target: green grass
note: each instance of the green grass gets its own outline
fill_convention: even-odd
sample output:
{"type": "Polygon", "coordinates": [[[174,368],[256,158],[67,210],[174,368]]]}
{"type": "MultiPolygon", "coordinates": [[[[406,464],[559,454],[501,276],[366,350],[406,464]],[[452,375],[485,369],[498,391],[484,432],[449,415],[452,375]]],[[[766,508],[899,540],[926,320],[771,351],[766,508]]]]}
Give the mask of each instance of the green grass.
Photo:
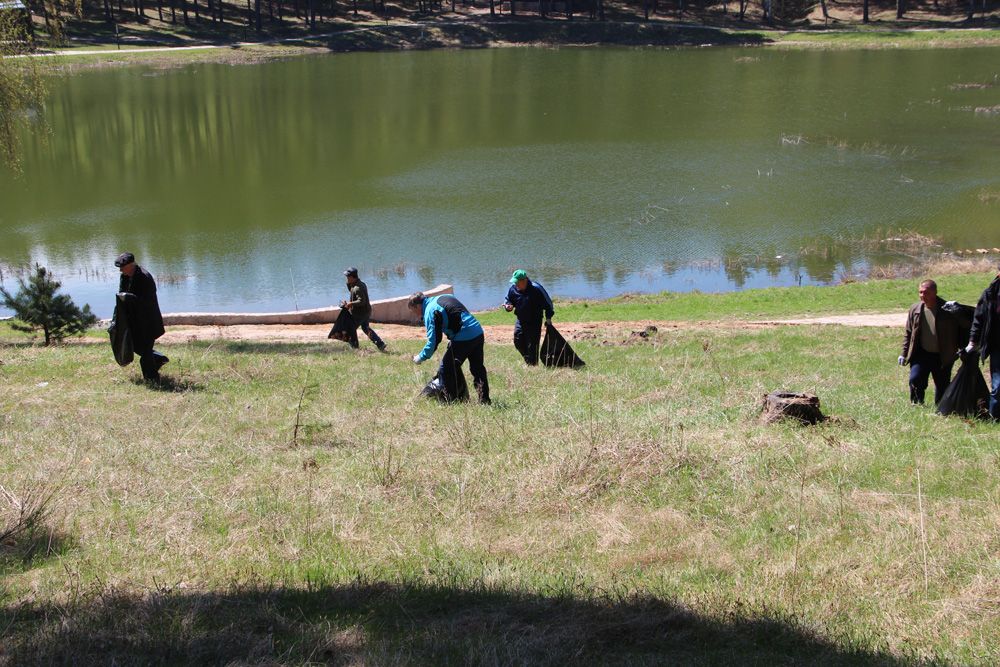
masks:
{"type": "MultiPolygon", "coordinates": [[[[861,313],[883,313],[904,311],[917,301],[918,280],[878,280],[823,287],[771,288],[708,294],[696,292],[684,293],[667,292],[650,295],[628,295],[604,301],[556,302],[556,321],[627,321],[650,320],[680,321],[747,320],[766,318],[789,318],[801,316],[861,313]]],[[[992,278],[989,274],[946,275],[938,279],[939,293],[944,298],[975,305],[982,291],[992,278]]],[[[513,315],[497,310],[476,314],[483,324],[513,323],[513,315]]]]}
{"type": "Polygon", "coordinates": [[[792,48],[796,47],[809,48],[925,48],[967,46],[993,46],[1000,45],[1000,30],[993,29],[981,30],[939,29],[915,30],[889,29],[859,25],[849,30],[832,32],[810,31],[793,31],[776,35],[768,35],[776,45],[792,48]]]}
{"type": "MultiPolygon", "coordinates": [[[[18,559],[0,549],[0,665],[72,662],[462,664],[907,664],[924,661],[988,665],[1000,661],[996,544],[999,446],[995,426],[939,417],[907,402],[904,371],[895,365],[899,331],[818,327],[757,329],[719,328],[663,331],[647,342],[574,343],[589,365],[579,372],[525,368],[509,345],[486,348],[495,405],[435,405],[416,396],[434,368],[408,363],[421,342],[397,342],[395,356],[351,352],[341,344],[206,343],[166,346],[168,383],[159,391],[137,384],[138,368],[118,369],[105,345],[32,346],[11,342],[0,348],[0,483],[14,494],[41,487],[57,489],[49,525],[51,548],[18,559]],[[816,392],[834,421],[819,427],[763,426],[757,419],[761,394],[776,388],[816,392]]],[[[760,293],[677,298],[687,313],[716,312],[718,299],[734,299],[749,311],[768,300],[760,293]]],[[[879,307],[906,294],[876,282],[879,307]]],[[[861,286],[847,286],[814,293],[839,302],[861,286]]]]}

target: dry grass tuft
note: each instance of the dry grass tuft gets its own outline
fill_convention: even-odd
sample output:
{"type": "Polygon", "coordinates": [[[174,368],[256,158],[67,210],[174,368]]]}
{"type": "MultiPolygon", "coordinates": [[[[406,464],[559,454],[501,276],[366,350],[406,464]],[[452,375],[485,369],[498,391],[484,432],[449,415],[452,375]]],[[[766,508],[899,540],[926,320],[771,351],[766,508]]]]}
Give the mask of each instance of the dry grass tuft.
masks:
{"type": "Polygon", "coordinates": [[[44,543],[46,552],[52,548],[52,531],[47,527],[51,515],[51,504],[56,492],[43,485],[31,486],[19,496],[0,484],[0,555],[30,560],[44,543]]]}

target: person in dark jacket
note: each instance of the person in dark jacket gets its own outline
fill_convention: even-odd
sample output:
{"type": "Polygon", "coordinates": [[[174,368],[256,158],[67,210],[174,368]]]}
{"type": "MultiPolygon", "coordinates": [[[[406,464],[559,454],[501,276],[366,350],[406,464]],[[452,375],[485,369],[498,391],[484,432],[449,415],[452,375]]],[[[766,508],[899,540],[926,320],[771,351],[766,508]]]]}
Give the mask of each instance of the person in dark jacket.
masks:
{"type": "Polygon", "coordinates": [[[503,306],[506,311],[515,313],[516,317],[513,338],[515,346],[529,366],[537,366],[539,359],[539,348],[544,315],[545,324],[550,324],[554,313],[553,303],[546,290],[539,283],[532,281],[524,270],[515,270],[511,278],[510,285],[503,306]]]}
{"type": "Polygon", "coordinates": [[[989,414],[995,420],[1000,420],[1000,266],[995,278],[982,294],[977,304],[970,333],[970,339],[965,351],[970,354],[979,349],[981,362],[990,361],[991,389],[989,403],[989,414]]]}
{"type": "Polygon", "coordinates": [[[157,298],[155,282],[151,274],[136,263],[134,255],[128,251],[118,256],[114,263],[119,269],[121,274],[118,295],[119,309],[123,307],[131,335],[135,353],[139,355],[143,378],[156,382],[160,379],[159,369],[169,361],[167,357],[153,349],[155,340],[165,333],[164,325],[157,298]]]}
{"type": "Polygon", "coordinates": [[[910,364],[909,386],[911,403],[923,405],[929,376],[933,376],[935,387],[935,405],[939,402],[951,379],[951,371],[961,343],[958,339],[958,323],[954,316],[943,308],[946,302],[937,295],[937,284],[932,280],[924,280],[919,287],[920,301],[912,306],[908,313],[903,342],[902,353],[897,360],[900,365],[910,364]]]}
{"type": "Polygon", "coordinates": [[[421,352],[413,357],[413,362],[419,364],[431,358],[444,335],[450,340],[438,370],[438,376],[444,383],[448,394],[453,397],[457,396],[457,372],[467,358],[481,404],[491,404],[487,373],[484,363],[484,332],[479,322],[457,298],[450,294],[428,297],[419,291],[409,298],[408,307],[414,314],[421,317],[427,331],[427,342],[421,352]]]}
{"type": "Polygon", "coordinates": [[[350,267],[343,272],[345,276],[351,300],[341,302],[341,307],[349,310],[355,321],[379,351],[386,351],[386,345],[374,330],[370,326],[372,311],[366,284],[358,278],[358,268],[350,267]]]}

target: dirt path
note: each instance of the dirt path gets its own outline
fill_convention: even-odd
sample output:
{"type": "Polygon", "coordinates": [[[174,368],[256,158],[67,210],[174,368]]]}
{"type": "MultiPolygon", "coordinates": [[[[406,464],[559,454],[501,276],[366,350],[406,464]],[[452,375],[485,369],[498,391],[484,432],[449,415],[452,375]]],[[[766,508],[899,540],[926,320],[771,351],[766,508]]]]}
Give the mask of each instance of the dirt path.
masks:
{"type": "MultiPolygon", "coordinates": [[[[748,321],[730,321],[696,322],[650,320],[626,322],[556,322],[561,333],[571,340],[583,340],[637,337],[649,327],[661,330],[700,328],[767,328],[780,326],[833,325],[856,327],[904,327],[906,313],[889,314],[846,315],[809,318],[748,321]]],[[[330,325],[236,325],[232,326],[185,326],[171,327],[159,341],[165,343],[183,343],[202,340],[214,340],[309,343],[326,341],[330,325]]],[[[373,327],[386,342],[423,340],[425,333],[422,327],[383,324],[373,327]]],[[[484,327],[488,343],[508,343],[512,335],[512,325],[493,325],[484,327]]]]}

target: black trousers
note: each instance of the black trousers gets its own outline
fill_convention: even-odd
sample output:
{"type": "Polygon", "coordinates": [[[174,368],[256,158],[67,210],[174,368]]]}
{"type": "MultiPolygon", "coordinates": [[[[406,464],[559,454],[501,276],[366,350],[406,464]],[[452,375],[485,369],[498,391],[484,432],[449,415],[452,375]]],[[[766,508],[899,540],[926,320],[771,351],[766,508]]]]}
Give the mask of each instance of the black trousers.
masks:
{"type": "Polygon", "coordinates": [[[534,366],[538,364],[542,325],[542,321],[532,322],[523,322],[519,319],[515,324],[513,337],[515,348],[520,352],[526,363],[530,366],[534,366]]]}
{"type": "Polygon", "coordinates": [[[951,372],[953,364],[942,366],[939,354],[928,352],[918,347],[911,355],[909,385],[911,402],[917,404],[923,404],[925,400],[925,393],[929,382],[929,377],[933,377],[935,388],[935,404],[939,403],[944,392],[947,388],[951,379],[951,372]]]}
{"type": "Polygon", "coordinates": [[[470,371],[481,403],[488,404],[490,400],[487,373],[484,363],[484,348],[485,338],[483,334],[469,341],[451,341],[443,357],[438,371],[439,377],[443,378],[448,395],[453,397],[457,395],[457,373],[467,358],[470,371]]]}
{"type": "Polygon", "coordinates": [[[148,380],[159,380],[159,364],[154,353],[152,343],[141,343],[136,345],[134,351],[140,358],[140,365],[143,377],[148,380]]]}

